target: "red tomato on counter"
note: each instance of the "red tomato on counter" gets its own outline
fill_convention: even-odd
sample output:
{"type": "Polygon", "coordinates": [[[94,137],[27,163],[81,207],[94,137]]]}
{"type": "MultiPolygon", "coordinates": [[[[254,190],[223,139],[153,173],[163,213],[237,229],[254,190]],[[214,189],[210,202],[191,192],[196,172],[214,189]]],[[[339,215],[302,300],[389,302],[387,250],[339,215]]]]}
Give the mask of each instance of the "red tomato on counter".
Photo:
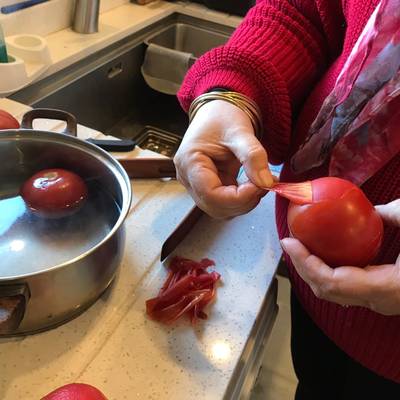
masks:
{"type": "Polygon", "coordinates": [[[373,260],[379,251],[383,235],[383,223],[381,218],[360,188],[348,181],[338,178],[326,177],[312,181],[312,204],[297,204],[291,201],[288,211],[288,223],[291,234],[305,245],[311,253],[321,258],[331,267],[344,265],[364,267],[373,260]]]}
{"type": "Polygon", "coordinates": [[[48,394],[40,400],[107,400],[107,398],[97,389],[90,385],[81,383],[74,383],[63,386],[48,394]]]}
{"type": "Polygon", "coordinates": [[[63,169],[47,169],[38,172],[25,182],[22,187],[20,193],[28,207],[35,213],[42,216],[50,218],[58,218],[68,216],[76,212],[83,204],[87,198],[88,192],[86,184],[81,177],[74,173],[63,169]]]}
{"type": "Polygon", "coordinates": [[[3,110],[0,110],[0,130],[5,129],[19,129],[20,127],[19,122],[9,113],[3,110]]]}

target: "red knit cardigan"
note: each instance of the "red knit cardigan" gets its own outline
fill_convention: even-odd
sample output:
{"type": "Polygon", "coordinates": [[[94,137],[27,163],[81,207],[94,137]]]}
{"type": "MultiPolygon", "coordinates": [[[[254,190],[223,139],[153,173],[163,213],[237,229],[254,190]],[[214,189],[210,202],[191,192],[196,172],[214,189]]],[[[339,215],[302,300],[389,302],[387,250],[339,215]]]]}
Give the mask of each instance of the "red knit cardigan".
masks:
{"type": "MultiPolygon", "coordinates": [[[[201,57],[188,73],[178,95],[183,108],[187,110],[195,97],[214,87],[223,87],[240,92],[254,99],[262,109],[265,134],[263,142],[272,163],[285,163],[302,142],[323,101],[332,89],[338,75],[352,48],[379,0],[259,0],[251,10],[225,46],[214,49],[201,57]]],[[[360,307],[344,308],[333,303],[318,299],[289,263],[290,275],[292,285],[305,309],[320,328],[341,348],[355,360],[380,375],[400,383],[400,316],[384,316],[360,307]]],[[[397,155],[380,171],[363,185],[363,189],[373,204],[385,203],[400,197],[400,155],[397,155]]],[[[384,243],[381,253],[377,258],[376,263],[393,263],[400,251],[400,229],[386,227],[384,243]]],[[[287,219],[287,201],[278,198],[276,212],[277,227],[281,238],[288,236],[287,219]]],[[[302,176],[294,176],[286,163],[280,179],[296,181],[327,175],[327,165],[302,176]]]]}

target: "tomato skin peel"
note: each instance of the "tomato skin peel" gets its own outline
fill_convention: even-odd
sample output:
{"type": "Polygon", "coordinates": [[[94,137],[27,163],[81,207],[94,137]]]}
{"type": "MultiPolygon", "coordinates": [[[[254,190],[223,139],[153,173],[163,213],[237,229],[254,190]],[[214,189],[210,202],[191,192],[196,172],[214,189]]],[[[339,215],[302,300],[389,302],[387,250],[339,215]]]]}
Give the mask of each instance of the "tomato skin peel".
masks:
{"type": "Polygon", "coordinates": [[[330,266],[335,267],[345,265],[363,267],[367,265],[375,258],[379,251],[383,236],[383,223],[380,216],[362,191],[350,182],[337,178],[326,177],[312,181],[313,191],[313,202],[309,204],[298,204],[291,202],[288,209],[288,224],[291,235],[301,241],[311,253],[317,256],[330,266]]]}
{"type": "Polygon", "coordinates": [[[207,271],[208,267],[216,265],[212,260],[207,259],[203,259],[199,262],[176,256],[171,261],[167,278],[160,290],[157,297],[150,299],[146,301],[146,311],[149,317],[159,322],[166,324],[170,324],[174,322],[184,315],[189,317],[193,325],[197,323],[199,319],[207,319],[207,314],[202,310],[215,298],[216,290],[216,283],[220,280],[220,275],[215,271],[207,271]]]}

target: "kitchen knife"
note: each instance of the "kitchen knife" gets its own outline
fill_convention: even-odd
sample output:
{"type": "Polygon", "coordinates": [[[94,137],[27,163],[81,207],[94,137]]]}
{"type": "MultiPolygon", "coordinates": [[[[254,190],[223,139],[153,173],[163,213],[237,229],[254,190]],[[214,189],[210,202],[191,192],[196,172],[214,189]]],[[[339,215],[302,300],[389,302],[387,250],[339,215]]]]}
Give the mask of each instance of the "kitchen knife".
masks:
{"type": "Polygon", "coordinates": [[[164,261],[176,248],[180,244],[204,213],[201,209],[194,205],[193,207],[184,218],[178,226],[166,240],[163,245],[161,251],[161,261],[164,261]]]}
{"type": "MultiPolygon", "coordinates": [[[[172,159],[168,158],[136,158],[132,159],[120,159],[119,161],[127,173],[130,178],[164,178],[168,177],[172,178],[176,178],[176,170],[172,159]]],[[[165,260],[175,249],[178,245],[186,236],[203,214],[203,211],[196,206],[193,206],[178,226],[166,240],[163,245],[161,251],[161,261],[165,260]]]]}
{"type": "Polygon", "coordinates": [[[175,166],[172,159],[168,158],[155,158],[144,158],[122,159],[118,160],[125,170],[130,178],[145,178],[149,179],[154,178],[176,178],[176,171],[175,166]]]}
{"type": "Polygon", "coordinates": [[[94,139],[90,138],[85,140],[88,142],[94,144],[106,151],[113,152],[127,152],[131,151],[135,148],[136,144],[136,142],[130,139],[112,140],[94,139]]]}

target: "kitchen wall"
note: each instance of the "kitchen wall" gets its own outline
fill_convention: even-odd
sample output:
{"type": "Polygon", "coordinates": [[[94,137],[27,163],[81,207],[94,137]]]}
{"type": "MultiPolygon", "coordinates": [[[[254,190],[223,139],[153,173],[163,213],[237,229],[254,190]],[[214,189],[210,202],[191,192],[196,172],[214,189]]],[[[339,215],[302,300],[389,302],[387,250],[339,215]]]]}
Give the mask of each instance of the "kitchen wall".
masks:
{"type": "MultiPolygon", "coordinates": [[[[64,29],[71,25],[71,21],[74,4],[74,0],[49,0],[49,1],[12,14],[0,14],[0,21],[6,36],[24,33],[31,33],[45,36],[50,33],[64,29]]],[[[100,12],[104,12],[129,2],[129,0],[100,0],[101,5],[100,12]]],[[[0,7],[6,5],[15,3],[21,0],[0,0],[0,7]]]]}

